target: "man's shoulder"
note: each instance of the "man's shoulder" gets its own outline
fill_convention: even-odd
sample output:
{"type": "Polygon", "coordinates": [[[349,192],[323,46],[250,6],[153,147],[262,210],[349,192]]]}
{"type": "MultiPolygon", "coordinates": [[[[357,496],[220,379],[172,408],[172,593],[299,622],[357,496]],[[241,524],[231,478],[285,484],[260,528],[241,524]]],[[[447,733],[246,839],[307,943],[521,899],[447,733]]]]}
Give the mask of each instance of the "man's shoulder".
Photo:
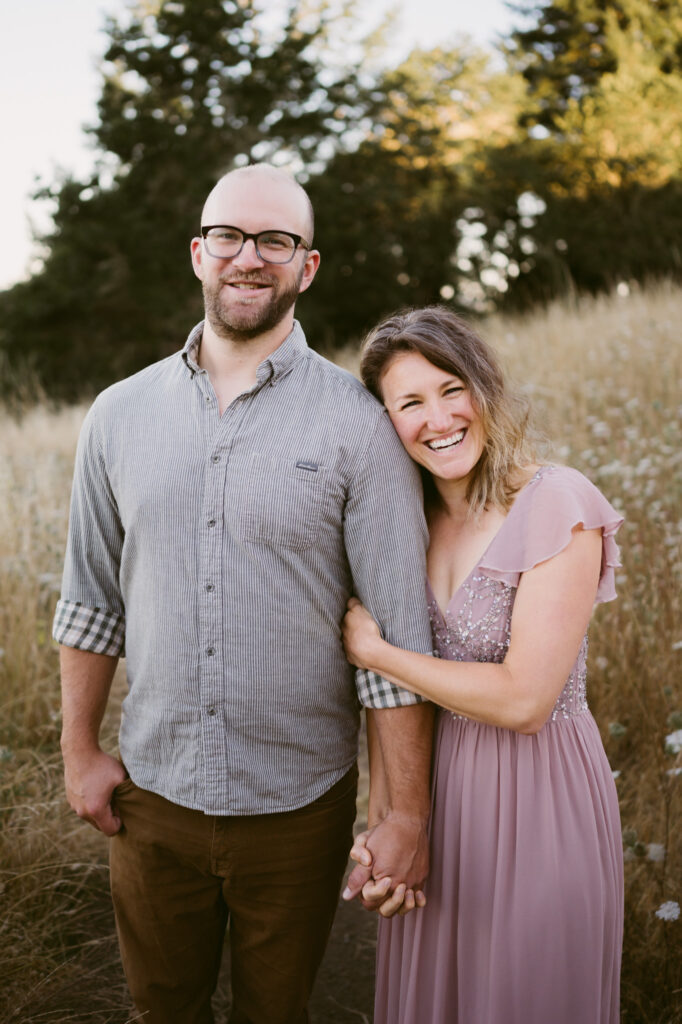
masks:
{"type": "Polygon", "coordinates": [[[384,411],[384,407],[367,389],[360,380],[349,371],[313,350],[309,349],[307,355],[308,366],[311,376],[328,388],[342,393],[345,399],[350,402],[355,409],[362,409],[373,418],[380,416],[384,411]]]}
{"type": "Polygon", "coordinates": [[[97,395],[93,407],[103,411],[131,405],[147,400],[152,393],[158,393],[160,388],[168,386],[184,372],[188,372],[182,362],[182,352],[176,352],[111,385],[97,395]]]}

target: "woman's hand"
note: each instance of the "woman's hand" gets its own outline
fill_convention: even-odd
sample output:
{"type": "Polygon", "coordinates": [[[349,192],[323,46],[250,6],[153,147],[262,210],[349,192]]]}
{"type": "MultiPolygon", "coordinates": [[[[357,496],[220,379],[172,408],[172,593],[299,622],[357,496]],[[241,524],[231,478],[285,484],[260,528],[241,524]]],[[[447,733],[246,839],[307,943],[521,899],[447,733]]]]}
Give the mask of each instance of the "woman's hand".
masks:
{"type": "Polygon", "coordinates": [[[400,883],[391,893],[391,878],[386,876],[377,881],[372,877],[367,877],[373,866],[373,858],[367,847],[367,842],[374,830],[370,829],[356,836],[349,856],[360,866],[362,870],[354,869],[343,894],[344,900],[350,900],[358,896],[365,909],[378,912],[382,917],[389,918],[396,914],[403,916],[416,908],[423,908],[426,904],[426,897],[421,889],[408,888],[405,883],[400,883]]]}
{"type": "Polygon", "coordinates": [[[347,607],[347,611],[342,623],[342,638],[347,658],[350,663],[361,669],[371,669],[372,652],[376,650],[377,642],[382,643],[381,633],[375,621],[357,598],[350,598],[347,607]]]}

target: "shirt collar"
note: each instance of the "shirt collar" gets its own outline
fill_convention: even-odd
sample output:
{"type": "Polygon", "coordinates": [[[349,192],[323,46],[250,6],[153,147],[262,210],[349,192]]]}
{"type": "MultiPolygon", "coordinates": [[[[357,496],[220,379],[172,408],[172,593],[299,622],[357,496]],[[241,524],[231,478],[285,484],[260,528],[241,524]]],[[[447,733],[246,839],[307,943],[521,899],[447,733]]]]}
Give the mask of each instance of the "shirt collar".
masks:
{"type": "MultiPolygon", "coordinates": [[[[257,383],[263,383],[269,380],[273,381],[287,373],[298,359],[307,351],[308,347],[302,327],[298,321],[294,320],[293,329],[281,344],[257,367],[257,383]]],[[[204,321],[200,321],[190,332],[181,353],[183,361],[193,375],[202,371],[197,362],[199,349],[203,331],[204,321]]]]}

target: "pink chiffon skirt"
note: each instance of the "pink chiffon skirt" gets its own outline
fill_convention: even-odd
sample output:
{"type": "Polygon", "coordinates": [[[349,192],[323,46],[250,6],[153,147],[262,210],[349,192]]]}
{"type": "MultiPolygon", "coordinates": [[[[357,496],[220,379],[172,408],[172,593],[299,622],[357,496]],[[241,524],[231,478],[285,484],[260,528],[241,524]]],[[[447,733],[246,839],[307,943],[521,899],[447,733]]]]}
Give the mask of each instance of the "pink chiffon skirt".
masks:
{"type": "Polygon", "coordinates": [[[538,734],[529,736],[440,713],[436,739],[431,830],[431,869],[426,888],[428,906],[405,917],[379,922],[375,1024],[617,1024],[619,1017],[619,981],[623,920],[623,876],[620,819],[614,782],[595,721],[589,712],[548,722],[538,734]]]}

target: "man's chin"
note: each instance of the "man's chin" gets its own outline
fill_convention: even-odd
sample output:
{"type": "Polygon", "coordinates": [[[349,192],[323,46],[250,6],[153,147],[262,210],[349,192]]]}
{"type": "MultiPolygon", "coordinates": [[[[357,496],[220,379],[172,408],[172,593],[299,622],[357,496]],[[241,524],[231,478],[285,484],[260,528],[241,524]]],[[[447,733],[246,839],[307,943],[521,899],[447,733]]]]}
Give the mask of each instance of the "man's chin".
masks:
{"type": "Polygon", "coordinates": [[[285,315],[271,313],[265,316],[263,313],[238,316],[232,312],[228,315],[211,310],[206,310],[206,317],[212,329],[218,336],[228,338],[233,341],[248,341],[273,329],[285,319],[285,315]]]}

